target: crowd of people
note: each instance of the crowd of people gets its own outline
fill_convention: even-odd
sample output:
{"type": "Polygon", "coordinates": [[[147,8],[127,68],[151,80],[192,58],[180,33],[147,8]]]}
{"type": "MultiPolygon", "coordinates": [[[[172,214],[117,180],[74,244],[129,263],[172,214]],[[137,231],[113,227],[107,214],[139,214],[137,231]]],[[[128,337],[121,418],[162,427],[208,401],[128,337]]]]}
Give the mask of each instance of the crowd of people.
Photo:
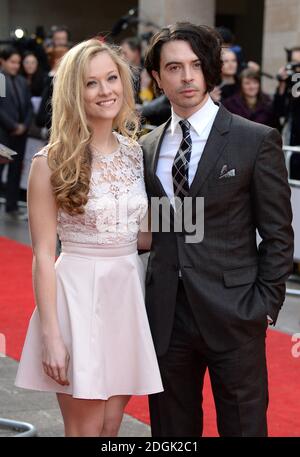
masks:
{"type": "MultiPolygon", "coordinates": [[[[27,215],[18,208],[18,199],[26,199],[27,178],[32,156],[47,142],[51,126],[51,100],[53,88],[53,80],[61,58],[72,46],[69,30],[63,26],[54,26],[50,37],[28,49],[13,45],[4,46],[0,51],[0,71],[4,74],[6,82],[6,97],[0,97],[0,143],[18,153],[4,172],[4,164],[0,165],[0,179],[1,193],[5,196],[6,204],[5,211],[11,218],[26,219],[27,215]]],[[[294,97],[291,92],[292,82],[292,74],[300,70],[300,46],[290,49],[287,58],[289,65],[283,65],[277,73],[278,85],[275,94],[265,94],[262,89],[262,72],[259,64],[245,59],[242,48],[234,43],[234,37],[230,31],[223,26],[217,30],[223,39],[222,60],[223,64],[220,83],[214,88],[210,95],[215,102],[220,102],[231,112],[253,121],[277,128],[283,134],[284,144],[296,146],[300,145],[300,98],[294,97]]],[[[171,116],[171,104],[163,92],[155,90],[151,77],[144,67],[142,43],[138,37],[128,37],[119,42],[123,56],[133,68],[136,107],[145,128],[150,129],[165,122],[171,116]]],[[[290,178],[300,179],[300,155],[294,154],[291,159],[290,178]]]]}

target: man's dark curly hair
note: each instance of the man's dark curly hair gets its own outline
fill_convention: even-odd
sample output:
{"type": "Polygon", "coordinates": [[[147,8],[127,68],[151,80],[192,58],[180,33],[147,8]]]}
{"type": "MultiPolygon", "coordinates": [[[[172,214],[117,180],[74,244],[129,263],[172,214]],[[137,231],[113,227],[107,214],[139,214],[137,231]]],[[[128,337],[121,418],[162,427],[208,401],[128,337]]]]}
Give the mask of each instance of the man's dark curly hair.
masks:
{"type": "MultiPolygon", "coordinates": [[[[222,39],[216,30],[208,26],[202,25],[198,26],[188,22],[178,22],[173,25],[166,26],[153,36],[151,40],[145,56],[145,68],[152,77],[152,70],[160,73],[160,59],[162,46],[169,41],[178,40],[183,40],[189,43],[193,51],[200,60],[203,73],[207,87],[209,93],[214,87],[220,83],[222,63],[221,58],[221,47],[222,39]]],[[[154,81],[157,90],[158,88],[155,79],[154,81]]]]}

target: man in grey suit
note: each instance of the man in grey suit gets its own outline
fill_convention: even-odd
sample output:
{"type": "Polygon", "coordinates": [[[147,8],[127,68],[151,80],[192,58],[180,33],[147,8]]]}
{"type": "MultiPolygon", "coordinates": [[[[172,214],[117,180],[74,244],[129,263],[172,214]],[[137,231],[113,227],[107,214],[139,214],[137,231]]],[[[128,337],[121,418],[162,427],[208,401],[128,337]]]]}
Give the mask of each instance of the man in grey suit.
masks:
{"type": "MultiPolygon", "coordinates": [[[[292,270],[293,254],[293,236],[290,194],[280,136],[275,129],[252,122],[231,114],[221,105],[214,104],[208,93],[218,84],[221,67],[219,37],[213,29],[188,23],[179,23],[164,28],[154,36],[146,55],[145,66],[172,104],[172,115],[169,121],[141,138],[145,162],[145,179],[149,199],[165,197],[170,204],[171,230],[165,233],[161,226],[165,216],[162,206],[151,216],[160,221],[159,230],[152,232],[152,243],[146,277],[146,307],[163,380],[164,392],[149,396],[152,436],[201,436],[203,427],[202,390],[205,371],[209,371],[217,414],[218,431],[221,436],[267,436],[268,383],[265,350],[265,339],[268,322],[274,325],[285,297],[285,283],[292,270]],[[174,230],[174,220],[190,198],[194,204],[199,197],[204,197],[204,235],[202,240],[188,243],[187,232],[174,230]],[[256,229],[262,240],[257,248],[256,229]],[[181,210],[177,202],[182,202],[181,210]]],[[[193,203],[193,222],[200,218],[193,203]]]]}
{"type": "MultiPolygon", "coordinates": [[[[27,132],[31,122],[32,116],[32,108],[30,92],[26,79],[18,74],[21,63],[21,56],[15,48],[8,46],[1,51],[0,56],[2,81],[5,81],[5,93],[0,98],[0,142],[18,153],[9,164],[6,188],[6,211],[12,218],[24,216],[18,208],[19,187],[27,137],[27,132]]],[[[0,165],[0,185],[3,166],[0,165]]]]}

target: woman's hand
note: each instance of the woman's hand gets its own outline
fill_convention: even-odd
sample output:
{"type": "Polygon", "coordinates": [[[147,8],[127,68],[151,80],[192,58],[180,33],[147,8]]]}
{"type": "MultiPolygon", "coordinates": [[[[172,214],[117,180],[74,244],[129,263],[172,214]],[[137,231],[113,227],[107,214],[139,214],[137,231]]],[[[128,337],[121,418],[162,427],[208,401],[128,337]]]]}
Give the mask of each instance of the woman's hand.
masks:
{"type": "Polygon", "coordinates": [[[41,155],[34,158],[30,171],[28,187],[28,207],[30,234],[31,235],[33,254],[33,280],[35,300],[38,309],[41,327],[42,343],[42,362],[45,373],[59,384],[64,385],[69,385],[69,381],[67,377],[68,363],[70,358],[61,334],[58,319],[56,285],[55,258],[57,235],[57,217],[58,211],[51,183],[51,170],[48,165],[47,157],[41,155]]]}
{"type": "Polygon", "coordinates": [[[20,136],[24,134],[26,130],[26,126],[23,124],[18,124],[17,128],[12,132],[12,135],[15,136],[20,136]]]}
{"type": "Polygon", "coordinates": [[[137,241],[138,250],[146,251],[150,251],[151,250],[152,238],[152,233],[150,232],[141,232],[141,230],[138,234],[138,243],[137,241]]]}
{"type": "Polygon", "coordinates": [[[141,222],[140,226],[140,230],[138,233],[137,246],[139,250],[141,250],[150,251],[151,249],[152,240],[151,223],[151,212],[148,210],[146,214],[141,222]]]}
{"type": "Polygon", "coordinates": [[[43,342],[42,361],[45,373],[59,384],[62,385],[70,385],[67,374],[70,358],[68,351],[61,337],[44,337],[43,342]]]}

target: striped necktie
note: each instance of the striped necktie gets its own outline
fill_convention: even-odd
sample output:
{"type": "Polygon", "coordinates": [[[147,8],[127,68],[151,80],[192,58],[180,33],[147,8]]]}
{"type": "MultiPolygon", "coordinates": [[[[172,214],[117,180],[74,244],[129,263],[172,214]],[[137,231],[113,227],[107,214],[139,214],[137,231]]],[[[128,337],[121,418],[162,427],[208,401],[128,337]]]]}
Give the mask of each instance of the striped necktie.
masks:
{"type": "Polygon", "coordinates": [[[181,120],[179,124],[182,130],[183,137],[178,151],[177,152],[173,163],[172,170],[173,183],[174,193],[174,197],[179,197],[182,203],[184,198],[189,195],[188,172],[188,168],[191,154],[192,146],[192,142],[190,134],[190,124],[188,120],[181,120]]]}

